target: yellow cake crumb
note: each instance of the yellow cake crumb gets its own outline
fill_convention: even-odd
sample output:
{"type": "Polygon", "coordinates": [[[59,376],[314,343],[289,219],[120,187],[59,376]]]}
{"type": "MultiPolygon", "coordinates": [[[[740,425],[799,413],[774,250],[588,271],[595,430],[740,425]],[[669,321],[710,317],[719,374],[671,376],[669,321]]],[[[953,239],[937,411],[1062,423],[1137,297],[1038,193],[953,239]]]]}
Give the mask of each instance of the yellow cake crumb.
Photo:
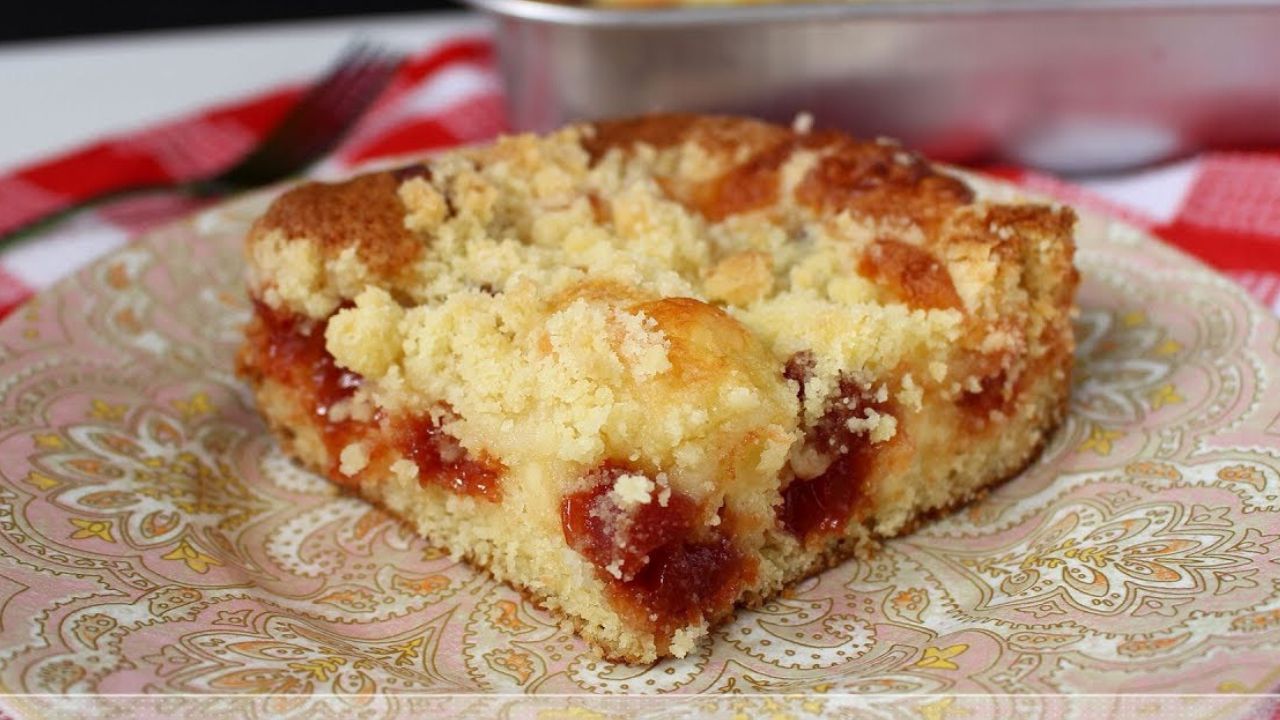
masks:
{"type": "Polygon", "coordinates": [[[734,305],[747,305],[768,295],[772,289],[774,281],[771,256],[761,251],[748,250],[725,257],[710,272],[704,282],[707,295],[710,299],[734,305]]]}
{"type": "Polygon", "coordinates": [[[340,365],[367,377],[379,377],[386,373],[387,369],[400,358],[402,339],[398,328],[404,317],[404,311],[385,290],[370,285],[355,298],[355,307],[338,311],[329,321],[326,330],[326,346],[340,365]]]}
{"type": "Polygon", "coordinates": [[[367,467],[369,459],[367,446],[361,442],[355,442],[344,447],[340,454],[340,460],[339,471],[345,476],[354,476],[367,467]]]}
{"type": "Polygon", "coordinates": [[[624,474],[615,479],[612,491],[619,507],[626,509],[638,504],[648,504],[652,499],[652,493],[656,486],[655,482],[644,475],[632,474],[624,474]]]}

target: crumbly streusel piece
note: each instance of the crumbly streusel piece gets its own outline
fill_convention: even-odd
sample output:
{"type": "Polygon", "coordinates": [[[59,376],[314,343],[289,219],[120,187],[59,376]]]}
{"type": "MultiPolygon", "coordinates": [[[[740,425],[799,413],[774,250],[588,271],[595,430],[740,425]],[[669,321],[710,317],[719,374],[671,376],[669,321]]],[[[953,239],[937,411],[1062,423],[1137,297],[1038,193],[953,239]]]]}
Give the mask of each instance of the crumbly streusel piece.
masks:
{"type": "Polygon", "coordinates": [[[787,584],[907,530],[926,514],[961,503],[1028,464],[1065,411],[1073,344],[1069,319],[1076,282],[1070,209],[979,202],[967,186],[892,143],[860,143],[838,133],[802,133],[741,118],[656,116],[568,128],[546,137],[519,136],[334,185],[306,184],[279,197],[246,240],[256,311],[239,362],[268,421],[296,458],[410,521],[418,531],[566,615],[608,656],[638,663],[683,653],[738,604],[760,602],[787,584]]]}

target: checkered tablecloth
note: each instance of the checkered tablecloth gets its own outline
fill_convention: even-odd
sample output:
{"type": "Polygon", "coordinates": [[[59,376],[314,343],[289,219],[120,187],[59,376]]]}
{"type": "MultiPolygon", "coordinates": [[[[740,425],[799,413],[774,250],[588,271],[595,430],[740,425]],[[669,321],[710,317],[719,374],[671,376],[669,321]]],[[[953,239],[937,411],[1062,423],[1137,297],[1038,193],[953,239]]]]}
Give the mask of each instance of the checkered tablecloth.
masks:
{"type": "MultiPolygon", "coordinates": [[[[1119,177],[1070,183],[1046,175],[1009,167],[982,169],[1073,204],[1100,209],[1143,227],[1231,276],[1267,306],[1280,313],[1280,150],[1206,154],[1192,159],[1119,177]]],[[[260,139],[299,96],[300,87],[274,89],[244,101],[210,109],[136,132],[104,138],[68,153],[0,175],[0,234],[97,192],[138,183],[198,177],[228,165],[260,139]]],[[[484,37],[459,37],[409,58],[378,102],[338,151],[315,171],[318,175],[334,174],[362,161],[486,139],[506,129],[492,47],[484,37]]],[[[34,293],[149,228],[194,210],[201,202],[177,193],[160,193],[102,204],[31,232],[0,247],[0,317],[5,316],[34,293]]]]}

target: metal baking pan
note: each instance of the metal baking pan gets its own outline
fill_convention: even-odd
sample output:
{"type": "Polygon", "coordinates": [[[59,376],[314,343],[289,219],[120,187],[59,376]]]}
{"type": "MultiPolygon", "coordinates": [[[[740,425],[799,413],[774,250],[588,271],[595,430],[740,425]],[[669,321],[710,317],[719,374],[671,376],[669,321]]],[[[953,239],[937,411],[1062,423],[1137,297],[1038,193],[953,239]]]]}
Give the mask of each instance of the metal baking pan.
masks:
{"type": "Polygon", "coordinates": [[[512,123],[517,129],[544,131],[568,121],[664,110],[741,113],[787,122],[799,112],[811,112],[820,126],[839,127],[862,136],[894,136],[938,159],[961,162],[1006,160],[1063,172],[1100,172],[1151,163],[1207,148],[1280,144],[1280,0],[909,0],[832,4],[792,4],[628,10],[566,5],[530,0],[465,0],[496,17],[496,33],[512,123]]]}

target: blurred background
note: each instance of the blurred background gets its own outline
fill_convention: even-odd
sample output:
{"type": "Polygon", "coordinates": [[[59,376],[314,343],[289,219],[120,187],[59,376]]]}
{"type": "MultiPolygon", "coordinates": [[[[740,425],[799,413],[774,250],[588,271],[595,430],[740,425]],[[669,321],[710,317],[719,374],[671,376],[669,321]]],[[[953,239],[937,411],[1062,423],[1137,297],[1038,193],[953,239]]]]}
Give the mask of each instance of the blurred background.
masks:
{"type": "Polygon", "coordinates": [[[484,32],[484,19],[444,0],[225,0],[199,3],[152,0],[117,0],[113,2],[0,2],[0,97],[4,98],[5,112],[0,114],[0,170],[23,167],[114,133],[130,132],[318,77],[356,37],[404,54],[419,52],[450,37],[484,32]]]}
{"type": "Polygon", "coordinates": [[[268,2],[257,0],[227,0],[205,3],[175,2],[160,0],[121,0],[109,3],[74,2],[10,3],[0,14],[0,42],[189,27],[202,27],[307,18],[329,18],[353,15],[404,13],[454,9],[458,6],[443,0],[272,0],[268,2]]]}
{"type": "Polygon", "coordinates": [[[799,113],[865,137],[891,135],[936,159],[966,163],[1040,193],[1123,217],[1216,266],[1280,313],[1280,0],[889,0],[745,8],[670,8],[639,13],[590,7],[608,0],[563,4],[477,0],[219,0],[0,1],[0,316],[67,273],[145,229],[194,209],[182,193],[105,203],[75,214],[67,209],[129,187],[212,177],[270,139],[270,130],[352,45],[373,46],[396,67],[387,84],[366,94],[375,104],[350,103],[350,90],[328,93],[330,110],[352,108],[354,126],[321,119],[314,129],[355,127],[308,156],[318,177],[335,177],[367,161],[486,140],[506,129],[550,129],[568,120],[660,110],[735,112],[789,122],[799,113]],[[4,236],[25,227],[29,237],[5,247],[4,236]]]}

